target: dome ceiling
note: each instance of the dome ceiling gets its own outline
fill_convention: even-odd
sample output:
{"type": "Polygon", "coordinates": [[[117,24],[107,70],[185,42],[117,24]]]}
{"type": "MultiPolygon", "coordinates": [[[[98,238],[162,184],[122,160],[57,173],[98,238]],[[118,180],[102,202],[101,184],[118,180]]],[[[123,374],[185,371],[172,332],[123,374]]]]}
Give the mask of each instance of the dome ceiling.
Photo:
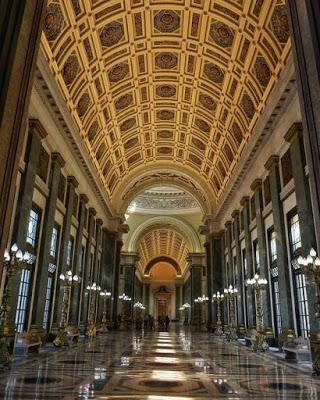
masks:
{"type": "Polygon", "coordinates": [[[212,198],[219,198],[235,167],[284,65],[290,49],[288,23],[284,1],[274,0],[174,0],[170,1],[150,0],[71,0],[49,1],[42,40],[42,48],[87,150],[98,171],[107,193],[114,202],[118,185],[125,182],[139,167],[144,166],[145,171],[161,162],[182,167],[185,174],[199,177],[198,181],[211,188],[212,198]]]}
{"type": "Polygon", "coordinates": [[[144,272],[146,267],[151,261],[160,257],[167,257],[175,261],[179,266],[182,272],[183,272],[187,264],[186,258],[188,254],[188,248],[184,239],[180,233],[168,228],[155,228],[144,233],[141,237],[138,247],[138,253],[140,257],[139,263],[139,267],[142,272],[144,272]]]}

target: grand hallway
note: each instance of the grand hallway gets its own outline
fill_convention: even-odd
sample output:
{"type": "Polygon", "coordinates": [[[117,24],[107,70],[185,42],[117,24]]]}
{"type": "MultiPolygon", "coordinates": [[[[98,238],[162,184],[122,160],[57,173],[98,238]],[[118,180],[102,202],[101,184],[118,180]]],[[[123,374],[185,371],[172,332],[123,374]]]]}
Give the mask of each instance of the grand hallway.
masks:
{"type": "Polygon", "coordinates": [[[273,399],[277,398],[290,399],[318,399],[320,395],[320,381],[281,362],[272,361],[264,355],[256,354],[238,344],[231,344],[208,333],[196,334],[172,331],[168,332],[147,332],[146,334],[126,332],[112,332],[68,349],[51,353],[31,361],[29,357],[27,362],[23,362],[9,373],[1,376],[0,387],[0,399],[84,399],[145,399],[154,400],[219,399],[273,399]]]}

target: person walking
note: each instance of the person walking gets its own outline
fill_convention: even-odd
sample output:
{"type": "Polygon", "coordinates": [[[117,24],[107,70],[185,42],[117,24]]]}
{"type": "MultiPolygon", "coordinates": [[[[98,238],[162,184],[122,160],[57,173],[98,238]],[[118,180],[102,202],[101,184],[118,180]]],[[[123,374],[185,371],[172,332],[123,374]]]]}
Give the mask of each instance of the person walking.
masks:
{"type": "Polygon", "coordinates": [[[168,327],[169,327],[170,320],[168,316],[168,314],[165,318],[165,327],[166,331],[168,331],[168,327]]]}

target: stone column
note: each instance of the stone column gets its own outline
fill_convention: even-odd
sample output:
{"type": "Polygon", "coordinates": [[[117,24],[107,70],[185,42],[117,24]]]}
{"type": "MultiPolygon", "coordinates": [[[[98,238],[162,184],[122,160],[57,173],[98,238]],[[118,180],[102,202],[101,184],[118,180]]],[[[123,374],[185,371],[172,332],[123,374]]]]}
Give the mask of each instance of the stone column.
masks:
{"type": "MultiPolygon", "coordinates": [[[[264,220],[262,215],[263,209],[262,184],[262,179],[256,179],[251,185],[251,189],[254,193],[254,198],[256,214],[257,240],[258,239],[259,252],[260,270],[259,275],[264,278],[268,279],[268,266],[267,249],[264,220]]],[[[271,306],[269,293],[269,290],[262,291],[263,318],[265,327],[272,327],[271,306]]]]}
{"type": "Polygon", "coordinates": [[[130,317],[134,316],[133,315],[133,309],[135,290],[135,267],[134,265],[124,266],[124,291],[132,300],[130,304],[130,317]]]}
{"type": "MultiPolygon", "coordinates": [[[[25,157],[25,170],[21,180],[18,202],[15,220],[13,238],[12,242],[16,242],[19,248],[24,252],[26,248],[26,241],[29,219],[33,201],[33,194],[35,186],[35,182],[39,160],[42,139],[46,137],[46,133],[38,120],[29,120],[29,134],[25,157]]],[[[13,310],[16,310],[22,271],[23,270],[18,270],[12,280],[12,287],[11,306],[13,310]]]]}
{"type": "Polygon", "coordinates": [[[21,182],[18,204],[16,214],[15,229],[14,238],[15,236],[15,241],[20,249],[25,250],[28,225],[30,213],[32,206],[35,183],[36,178],[42,139],[46,137],[47,134],[41,124],[38,120],[29,120],[29,134],[26,151],[25,162],[25,170],[21,182]]]}
{"type": "Polygon", "coordinates": [[[192,324],[194,324],[199,323],[198,318],[198,308],[196,308],[200,306],[199,302],[197,305],[193,300],[201,296],[202,296],[202,289],[201,285],[202,281],[202,267],[196,266],[191,266],[190,268],[191,284],[191,318],[192,324]]]}
{"type": "MultiPolygon", "coordinates": [[[[0,183],[0,254],[3,254],[7,244],[16,187],[16,179],[20,160],[22,156],[24,138],[26,133],[27,114],[32,86],[44,15],[47,1],[41,0],[2,0],[0,4],[0,57],[3,61],[0,65],[0,183]]],[[[0,263],[0,276],[2,276],[2,263],[0,263]]]]}
{"type": "Polygon", "coordinates": [[[244,328],[244,320],[243,299],[244,295],[242,274],[241,249],[239,235],[240,229],[239,225],[241,224],[239,220],[240,216],[239,210],[233,210],[232,217],[234,221],[234,233],[236,252],[236,258],[237,280],[235,285],[238,290],[237,303],[237,319],[239,327],[244,328]]]}
{"type": "Polygon", "coordinates": [[[212,322],[212,303],[211,301],[213,292],[212,289],[212,274],[213,270],[212,265],[211,251],[210,236],[209,239],[204,245],[204,246],[206,250],[206,254],[207,274],[207,293],[209,300],[207,304],[208,322],[208,326],[211,326],[212,322]]]}
{"type": "Polygon", "coordinates": [[[113,320],[116,324],[117,322],[118,308],[118,299],[119,293],[118,288],[119,284],[120,264],[120,257],[121,249],[124,243],[120,240],[116,240],[116,247],[115,258],[113,276],[113,291],[114,297],[112,313],[113,313],[113,320]]]}
{"type": "Polygon", "coordinates": [[[319,62],[320,56],[320,29],[319,25],[320,15],[320,8],[318,0],[288,0],[287,4],[289,15],[292,42],[299,96],[304,129],[304,140],[306,152],[306,156],[309,173],[311,196],[316,240],[319,251],[320,247],[320,140],[320,66],[319,62]]]}
{"type": "Polygon", "coordinates": [[[37,294],[34,299],[32,314],[32,321],[31,330],[34,332],[43,332],[43,324],[45,300],[47,288],[48,276],[48,267],[50,259],[50,252],[53,228],[54,228],[55,216],[61,170],[65,163],[62,157],[59,153],[52,153],[51,158],[51,172],[49,184],[50,192],[46,204],[44,216],[42,239],[40,243],[39,261],[36,279],[35,293],[37,294]]]}
{"type": "Polygon", "coordinates": [[[274,225],[274,229],[276,237],[277,259],[279,278],[280,305],[282,325],[282,329],[286,328],[293,329],[293,317],[291,296],[290,287],[290,277],[286,246],[286,235],[283,210],[280,198],[280,193],[281,189],[279,171],[279,156],[271,156],[265,165],[265,167],[269,172],[270,188],[274,225]]]}
{"type": "Polygon", "coordinates": [[[92,277],[90,276],[91,272],[91,251],[93,235],[95,222],[94,218],[96,214],[96,210],[93,208],[89,208],[88,234],[86,245],[86,250],[84,266],[83,274],[82,299],[82,303],[81,316],[80,321],[81,329],[83,329],[87,322],[88,318],[88,314],[89,298],[90,296],[86,288],[91,283],[92,277]]]}
{"type": "Polygon", "coordinates": [[[226,232],[226,241],[228,256],[228,262],[227,279],[227,283],[226,287],[230,286],[230,285],[234,286],[234,282],[233,265],[233,258],[232,249],[231,244],[232,246],[231,224],[232,226],[231,221],[227,221],[225,224],[226,232]]]}
{"type": "Polygon", "coordinates": [[[150,314],[153,314],[153,310],[150,309],[150,284],[145,284],[145,303],[144,303],[146,307],[146,311],[150,314]]]}
{"type": "MultiPolygon", "coordinates": [[[[243,218],[244,224],[246,257],[247,271],[249,278],[253,278],[253,267],[252,248],[252,244],[250,228],[250,216],[249,209],[250,205],[249,201],[249,197],[243,197],[240,203],[243,208],[243,218]]],[[[255,305],[254,300],[254,296],[253,291],[249,289],[247,292],[247,311],[246,309],[249,327],[254,325],[255,305]]]]}
{"type": "Polygon", "coordinates": [[[83,262],[82,257],[84,256],[82,253],[82,243],[84,226],[85,222],[86,206],[89,200],[85,194],[80,194],[79,201],[79,211],[78,226],[77,233],[75,241],[73,263],[73,273],[78,275],[80,277],[81,281],[73,286],[71,294],[70,306],[69,315],[69,324],[77,326],[78,324],[80,307],[81,301],[80,297],[81,293],[81,287],[83,280],[83,273],[82,268],[83,262]]]}
{"type": "MultiPolygon", "coordinates": [[[[95,241],[96,243],[94,255],[94,262],[92,274],[92,278],[93,282],[96,282],[96,284],[101,286],[100,278],[99,263],[99,258],[101,239],[101,229],[103,222],[101,219],[96,219],[96,230],[95,241]]],[[[100,301],[100,297],[99,293],[96,294],[95,307],[95,315],[97,319],[97,313],[99,306],[100,301]]]]}
{"type": "Polygon", "coordinates": [[[101,268],[103,275],[102,282],[104,282],[104,286],[107,290],[111,292],[111,297],[108,301],[107,314],[107,319],[112,319],[113,302],[115,301],[113,287],[113,281],[114,267],[116,251],[116,238],[114,233],[109,231],[105,228],[103,229],[102,244],[102,257],[101,268]]]}
{"type": "MultiPolygon", "coordinates": [[[[210,243],[211,241],[211,248],[212,270],[212,292],[215,293],[218,291],[223,292],[224,285],[223,278],[223,272],[224,264],[223,260],[224,256],[223,251],[223,241],[222,239],[223,235],[223,231],[220,232],[212,233],[210,243]]],[[[213,322],[216,322],[216,307],[213,310],[213,322]]],[[[226,314],[224,312],[222,318],[224,319],[226,314]]],[[[222,311],[224,308],[223,303],[221,305],[222,311]]],[[[211,302],[211,297],[210,300],[211,302]]]]}
{"type": "MultiPolygon", "coordinates": [[[[311,204],[309,183],[305,174],[303,158],[302,125],[301,123],[294,123],[285,136],[285,140],[290,143],[290,152],[292,163],[293,176],[295,185],[295,190],[297,205],[297,210],[299,218],[299,222],[301,235],[302,256],[306,257],[309,253],[311,248],[316,248],[316,243],[315,234],[311,204]]],[[[314,286],[310,281],[306,288],[307,293],[309,312],[310,330],[314,331],[318,330],[318,324],[315,316],[316,314],[316,295],[314,286]]]]}
{"type": "Polygon", "coordinates": [[[54,322],[59,325],[61,317],[61,313],[64,290],[63,283],[62,285],[59,276],[60,274],[66,272],[67,268],[68,244],[70,239],[70,234],[72,218],[75,190],[78,186],[78,183],[74,176],[67,176],[67,191],[66,210],[65,214],[62,228],[61,232],[60,251],[59,257],[58,278],[56,282],[56,286],[55,290],[56,294],[55,301],[54,318],[54,322]]]}

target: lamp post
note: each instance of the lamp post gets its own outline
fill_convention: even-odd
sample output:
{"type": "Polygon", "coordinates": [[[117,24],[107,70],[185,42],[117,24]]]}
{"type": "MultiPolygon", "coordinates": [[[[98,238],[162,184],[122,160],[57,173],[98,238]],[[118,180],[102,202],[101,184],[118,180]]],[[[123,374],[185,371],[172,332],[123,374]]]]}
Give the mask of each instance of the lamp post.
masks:
{"type": "Polygon", "coordinates": [[[142,320],[143,320],[141,313],[146,309],[144,305],[140,302],[136,302],[133,306],[134,314],[134,322],[137,329],[141,327],[142,330],[143,324],[142,320]],[[138,323],[139,322],[141,323],[138,323]]]}
{"type": "Polygon", "coordinates": [[[73,275],[71,270],[69,270],[65,273],[61,273],[59,278],[63,283],[64,290],[63,291],[63,296],[61,314],[61,318],[59,327],[59,331],[56,337],[52,343],[57,347],[68,346],[68,339],[66,331],[68,324],[68,315],[69,303],[71,288],[75,283],[79,282],[80,278],[76,275],[73,275]]]}
{"type": "Polygon", "coordinates": [[[12,287],[11,289],[12,280],[17,271],[21,269],[31,269],[32,267],[30,257],[28,253],[23,254],[21,250],[19,250],[17,244],[14,244],[10,250],[6,250],[4,254],[5,281],[4,285],[2,301],[0,309],[0,370],[11,369],[11,354],[13,347],[15,332],[15,326],[13,320],[12,308],[10,304],[11,300],[11,295],[12,287]]]}
{"type": "Polygon", "coordinates": [[[103,302],[103,306],[102,321],[102,328],[103,332],[108,332],[107,321],[107,316],[106,318],[107,310],[107,298],[108,300],[111,296],[111,292],[109,292],[106,290],[100,292],[100,296],[102,296],[103,302]]]}
{"type": "Polygon", "coordinates": [[[90,338],[95,336],[96,334],[95,319],[96,293],[101,291],[101,287],[94,282],[92,284],[87,286],[87,290],[90,295],[89,311],[88,316],[88,323],[86,331],[86,336],[90,338]]]}
{"type": "Polygon", "coordinates": [[[213,294],[212,298],[212,302],[216,304],[217,308],[216,311],[217,319],[215,328],[214,333],[219,336],[221,336],[223,333],[221,315],[221,303],[222,303],[224,299],[224,295],[217,291],[217,293],[213,294]]]}
{"type": "Polygon", "coordinates": [[[119,298],[122,303],[122,316],[120,326],[120,330],[124,331],[128,329],[127,319],[128,315],[127,310],[127,305],[132,301],[131,297],[130,297],[124,293],[119,296],[119,298]]]}
{"type": "Polygon", "coordinates": [[[188,303],[184,303],[182,306],[182,307],[184,311],[184,323],[182,324],[186,325],[189,325],[189,311],[191,307],[192,306],[188,303]]]}
{"type": "MultiPolygon", "coordinates": [[[[320,260],[315,250],[312,248],[309,254],[306,258],[302,257],[298,257],[298,262],[302,272],[310,277],[312,282],[315,287],[316,291],[316,306],[315,315],[319,325],[320,321],[320,260]]],[[[320,375],[320,334],[319,330],[315,332],[310,332],[310,341],[312,353],[314,375],[320,375]]]]}
{"type": "Polygon", "coordinates": [[[253,289],[255,294],[256,314],[257,336],[251,348],[255,351],[265,352],[269,347],[265,339],[266,337],[263,322],[262,296],[262,290],[265,290],[267,285],[267,279],[261,277],[256,273],[252,279],[247,279],[247,285],[253,289]]]}
{"type": "Polygon", "coordinates": [[[229,305],[229,332],[227,336],[227,340],[230,341],[236,340],[238,339],[237,332],[236,320],[235,303],[238,291],[237,288],[233,288],[231,284],[228,288],[224,289],[224,296],[226,299],[229,305]]]}

